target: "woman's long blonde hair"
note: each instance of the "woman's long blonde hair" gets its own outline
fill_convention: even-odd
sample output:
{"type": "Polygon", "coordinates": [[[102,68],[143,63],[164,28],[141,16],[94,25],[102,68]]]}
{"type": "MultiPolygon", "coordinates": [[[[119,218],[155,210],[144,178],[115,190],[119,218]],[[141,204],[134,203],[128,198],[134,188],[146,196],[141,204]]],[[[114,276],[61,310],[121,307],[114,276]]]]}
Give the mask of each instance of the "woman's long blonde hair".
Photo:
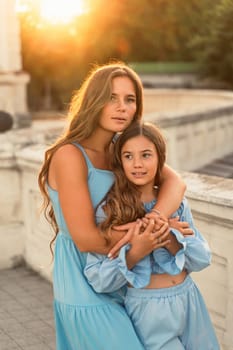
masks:
{"type": "Polygon", "coordinates": [[[96,129],[102,109],[110,99],[112,88],[112,80],[116,77],[126,76],[133,82],[136,96],[136,111],[134,120],[140,120],[142,116],[143,104],[143,90],[141,81],[137,74],[123,62],[116,62],[100,66],[94,67],[85,80],[81,87],[74,95],[71,102],[68,114],[69,124],[66,131],[61,136],[51,147],[47,149],[42,167],[39,173],[38,180],[39,187],[44,199],[43,208],[45,216],[55,230],[55,236],[51,242],[50,247],[56,238],[58,231],[58,226],[55,217],[54,211],[48,193],[47,185],[49,168],[51,160],[57,149],[63,145],[81,141],[89,137],[96,129]]]}
{"type": "Polygon", "coordinates": [[[115,148],[112,160],[112,169],[115,175],[115,181],[112,187],[104,199],[104,204],[103,208],[106,216],[106,219],[100,224],[100,228],[108,242],[108,235],[112,227],[134,221],[138,218],[145,216],[145,211],[141,199],[141,193],[137,186],[127,179],[124,173],[121,157],[122,149],[125,143],[132,138],[142,135],[154,144],[158,157],[158,165],[154,185],[157,186],[160,184],[162,169],[164,165],[166,157],[166,145],[165,140],[159,128],[152,124],[148,123],[142,124],[138,122],[134,122],[120,135],[115,144],[115,148]]]}

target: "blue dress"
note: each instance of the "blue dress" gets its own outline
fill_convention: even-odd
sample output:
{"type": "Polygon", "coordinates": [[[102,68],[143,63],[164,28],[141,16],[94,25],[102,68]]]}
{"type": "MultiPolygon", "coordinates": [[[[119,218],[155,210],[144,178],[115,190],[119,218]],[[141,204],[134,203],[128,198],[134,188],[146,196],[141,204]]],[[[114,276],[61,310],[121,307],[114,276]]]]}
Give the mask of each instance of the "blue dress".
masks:
{"type": "MultiPolygon", "coordinates": [[[[61,208],[57,191],[48,186],[49,193],[59,228],[59,232],[56,241],[54,255],[53,284],[54,292],[54,308],[56,335],[56,350],[63,350],[142,350],[144,349],[136,334],[133,326],[123,306],[125,290],[126,289],[122,288],[115,292],[106,294],[102,293],[96,293],[87,281],[83,273],[86,262],[87,253],[80,252],[72,239],[65,222],[61,208]]],[[[88,184],[91,196],[93,207],[96,207],[113,183],[114,179],[113,173],[109,171],[94,168],[82,147],[76,144],[82,151],[88,167],[88,184]]]]}

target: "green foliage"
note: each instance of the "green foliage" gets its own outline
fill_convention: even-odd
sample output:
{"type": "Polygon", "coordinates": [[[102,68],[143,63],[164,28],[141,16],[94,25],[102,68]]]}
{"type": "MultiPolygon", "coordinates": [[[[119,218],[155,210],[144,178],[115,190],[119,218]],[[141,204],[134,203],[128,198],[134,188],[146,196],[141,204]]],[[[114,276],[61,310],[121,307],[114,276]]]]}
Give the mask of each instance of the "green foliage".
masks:
{"type": "Polygon", "coordinates": [[[139,63],[137,62],[133,62],[129,64],[134,70],[140,74],[159,74],[164,73],[168,74],[181,73],[179,74],[188,73],[196,73],[198,69],[198,67],[195,63],[183,62],[143,62],[139,63]]]}
{"type": "Polygon", "coordinates": [[[228,83],[232,88],[233,84],[233,0],[220,0],[217,4],[207,15],[205,23],[206,23],[204,30],[199,36],[196,36],[193,42],[193,46],[196,47],[198,60],[200,64],[201,71],[204,76],[210,77],[218,81],[228,83]]]}

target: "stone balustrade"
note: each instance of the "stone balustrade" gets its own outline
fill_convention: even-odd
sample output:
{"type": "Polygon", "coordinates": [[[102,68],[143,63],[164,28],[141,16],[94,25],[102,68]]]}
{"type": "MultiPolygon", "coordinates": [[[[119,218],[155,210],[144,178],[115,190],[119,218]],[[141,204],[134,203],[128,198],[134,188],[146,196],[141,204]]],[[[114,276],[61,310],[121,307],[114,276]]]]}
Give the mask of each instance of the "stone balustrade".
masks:
{"type": "Polygon", "coordinates": [[[181,169],[187,171],[191,171],[199,168],[217,158],[225,156],[233,151],[233,93],[224,91],[188,90],[150,89],[146,89],[144,93],[145,97],[144,120],[157,124],[161,127],[166,138],[168,151],[167,162],[176,169],[181,169]]]}

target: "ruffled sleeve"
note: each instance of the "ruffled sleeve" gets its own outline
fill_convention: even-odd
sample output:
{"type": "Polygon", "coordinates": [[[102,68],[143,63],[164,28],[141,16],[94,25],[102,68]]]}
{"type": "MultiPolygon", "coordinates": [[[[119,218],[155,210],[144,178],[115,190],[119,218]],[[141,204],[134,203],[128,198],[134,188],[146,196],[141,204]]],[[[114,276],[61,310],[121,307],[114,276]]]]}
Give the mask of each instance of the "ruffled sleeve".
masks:
{"type": "Polygon", "coordinates": [[[87,256],[86,265],[84,269],[84,273],[89,283],[97,293],[103,293],[112,292],[116,291],[125,285],[127,281],[124,275],[120,272],[119,267],[119,258],[114,259],[110,260],[109,258],[104,255],[92,253],[88,253],[87,256]]]}
{"type": "Polygon", "coordinates": [[[117,258],[111,260],[107,257],[105,255],[90,253],[87,254],[86,266],[84,270],[84,273],[89,283],[94,289],[97,293],[108,293],[116,291],[125,285],[125,284],[130,283],[133,287],[138,288],[143,288],[149,283],[151,274],[150,261],[148,256],[143,259],[131,270],[128,269],[126,261],[126,253],[130,248],[129,243],[121,248],[119,255],[117,258]]]}
{"type": "MultiPolygon", "coordinates": [[[[177,238],[180,243],[186,242],[185,257],[185,267],[188,272],[199,271],[205,268],[210,265],[211,261],[211,254],[209,246],[206,240],[195,226],[190,208],[186,199],[184,199],[183,204],[183,211],[180,216],[180,221],[187,221],[190,227],[193,231],[195,235],[183,237],[184,236],[179,234],[180,239],[177,238]]],[[[173,230],[174,232],[177,230],[173,230]]]]}
{"type": "Polygon", "coordinates": [[[183,236],[178,230],[171,228],[171,233],[176,236],[177,241],[183,246],[174,256],[167,250],[163,248],[158,249],[153,252],[153,257],[155,262],[155,266],[159,266],[160,269],[169,274],[174,275],[178,274],[185,268],[189,272],[195,271],[199,271],[203,269],[209,265],[211,261],[211,255],[209,247],[207,242],[201,234],[194,225],[194,224],[190,208],[187,199],[184,199],[178,211],[173,216],[179,215],[181,221],[187,221],[190,227],[193,231],[195,235],[189,236],[183,236]]]}

